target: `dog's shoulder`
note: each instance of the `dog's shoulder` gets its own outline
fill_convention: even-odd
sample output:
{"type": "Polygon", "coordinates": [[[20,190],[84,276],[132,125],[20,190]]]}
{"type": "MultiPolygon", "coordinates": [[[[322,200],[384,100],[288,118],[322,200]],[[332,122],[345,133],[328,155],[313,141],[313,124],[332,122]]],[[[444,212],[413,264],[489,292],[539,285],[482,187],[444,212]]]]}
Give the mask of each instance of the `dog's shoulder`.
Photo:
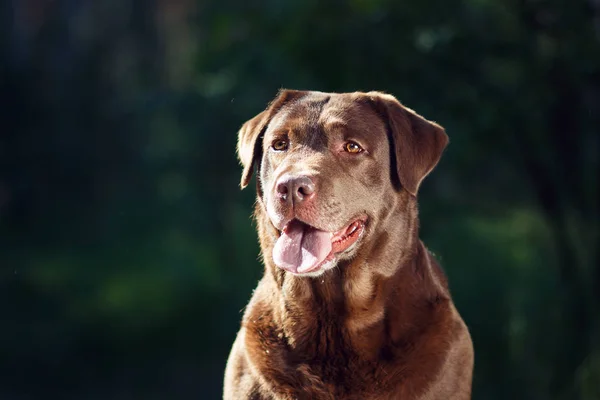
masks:
{"type": "Polygon", "coordinates": [[[263,399],[267,399],[261,391],[259,381],[249,367],[247,357],[245,350],[245,331],[243,328],[239,331],[233,346],[227,364],[225,372],[223,400],[247,399],[252,399],[256,400],[263,399]]]}

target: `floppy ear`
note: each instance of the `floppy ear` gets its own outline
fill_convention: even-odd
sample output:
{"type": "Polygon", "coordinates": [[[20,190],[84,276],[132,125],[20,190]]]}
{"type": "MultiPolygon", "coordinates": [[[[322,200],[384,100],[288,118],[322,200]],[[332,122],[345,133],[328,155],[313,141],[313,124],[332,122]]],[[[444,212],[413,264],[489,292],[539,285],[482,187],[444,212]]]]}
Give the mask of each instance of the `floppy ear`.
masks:
{"type": "Polygon", "coordinates": [[[308,92],[282,89],[274,100],[269,105],[267,109],[245,123],[243,125],[238,133],[237,151],[238,157],[243,167],[242,177],[240,185],[242,189],[246,187],[251,179],[255,164],[260,166],[260,160],[262,156],[262,138],[272,118],[286,103],[304,96],[308,92]]]}
{"type": "Polygon", "coordinates": [[[449,139],[443,128],[434,122],[427,120],[412,110],[404,106],[394,97],[390,95],[371,91],[370,97],[377,105],[378,110],[387,124],[392,146],[392,157],[395,157],[395,163],[400,184],[415,197],[423,179],[432,171],[439,161],[444,150],[448,143],[449,139]]]}
{"type": "Polygon", "coordinates": [[[268,110],[265,110],[242,125],[238,133],[237,151],[239,159],[243,167],[242,177],[240,185],[242,189],[246,187],[250,181],[254,167],[255,159],[261,152],[261,141],[258,140],[259,136],[262,136],[267,125],[268,110]]]}

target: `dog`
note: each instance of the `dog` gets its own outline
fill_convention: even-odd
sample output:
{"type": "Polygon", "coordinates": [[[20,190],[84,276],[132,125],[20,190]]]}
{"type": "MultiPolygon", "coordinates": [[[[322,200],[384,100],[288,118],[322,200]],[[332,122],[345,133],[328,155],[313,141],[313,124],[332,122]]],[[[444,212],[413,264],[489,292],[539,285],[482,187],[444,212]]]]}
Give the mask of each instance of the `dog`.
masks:
{"type": "Polygon", "coordinates": [[[418,237],[417,193],[421,183],[437,164],[449,140],[444,129],[404,106],[392,96],[381,92],[331,93],[283,89],[264,111],[244,124],[239,131],[237,151],[243,168],[241,188],[248,186],[255,170],[257,196],[255,215],[265,271],[247,306],[227,363],[224,382],[224,399],[336,399],[465,400],[471,397],[474,350],[468,329],[452,302],[445,273],[418,237]]]}

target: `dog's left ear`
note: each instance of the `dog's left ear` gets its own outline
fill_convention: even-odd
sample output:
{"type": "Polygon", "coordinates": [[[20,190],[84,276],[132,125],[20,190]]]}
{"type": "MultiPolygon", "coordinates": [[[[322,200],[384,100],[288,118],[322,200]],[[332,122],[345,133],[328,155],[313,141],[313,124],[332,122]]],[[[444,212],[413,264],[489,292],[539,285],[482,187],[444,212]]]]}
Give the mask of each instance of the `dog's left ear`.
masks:
{"type": "Polygon", "coordinates": [[[237,151],[238,157],[243,167],[242,177],[240,185],[242,189],[249,184],[255,165],[259,165],[262,157],[262,138],[267,128],[269,123],[274,116],[285,104],[304,96],[308,92],[301,91],[282,89],[265,110],[242,125],[238,133],[237,151]]]}
{"type": "Polygon", "coordinates": [[[432,171],[439,161],[443,152],[449,141],[444,129],[439,125],[422,117],[411,109],[405,107],[393,96],[377,92],[369,92],[368,96],[381,116],[387,124],[392,144],[392,157],[394,157],[399,180],[402,187],[415,197],[423,179],[432,171]]]}

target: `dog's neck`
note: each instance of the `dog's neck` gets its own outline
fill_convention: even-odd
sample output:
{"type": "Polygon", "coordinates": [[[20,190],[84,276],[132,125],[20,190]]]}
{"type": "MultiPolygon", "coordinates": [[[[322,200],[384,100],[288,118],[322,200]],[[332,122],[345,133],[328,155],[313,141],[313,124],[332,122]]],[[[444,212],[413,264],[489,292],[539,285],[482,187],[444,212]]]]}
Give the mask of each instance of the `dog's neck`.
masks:
{"type": "Polygon", "coordinates": [[[338,266],[318,277],[299,277],[283,271],[274,265],[270,256],[273,246],[273,228],[259,204],[255,213],[262,240],[261,244],[266,269],[262,284],[268,285],[273,289],[269,291],[277,300],[278,308],[273,315],[275,325],[279,327],[290,348],[305,359],[324,359],[342,351],[349,351],[365,359],[375,359],[388,347],[404,340],[430,322],[432,305],[440,301],[447,301],[448,295],[445,283],[437,277],[428,252],[418,237],[418,226],[416,202],[409,207],[402,207],[403,213],[390,212],[379,221],[372,237],[352,260],[340,261],[338,266]],[[404,310],[401,316],[399,310],[404,310]]]}

